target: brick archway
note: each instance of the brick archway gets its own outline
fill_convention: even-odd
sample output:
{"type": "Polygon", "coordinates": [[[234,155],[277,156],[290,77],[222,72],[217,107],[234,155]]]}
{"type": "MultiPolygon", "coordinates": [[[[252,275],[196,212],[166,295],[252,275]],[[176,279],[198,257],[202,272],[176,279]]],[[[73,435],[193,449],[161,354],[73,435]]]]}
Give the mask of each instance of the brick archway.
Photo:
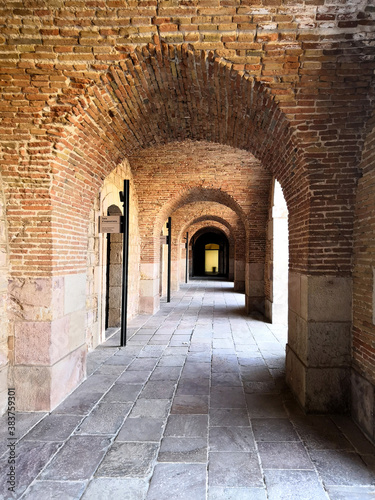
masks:
{"type": "MultiPolygon", "coordinates": [[[[344,385],[348,367],[337,360],[333,361],[336,377],[331,389],[322,396],[316,394],[325,383],[326,373],[318,360],[311,370],[304,347],[316,320],[323,330],[333,323],[348,325],[348,317],[337,317],[335,304],[328,315],[311,317],[298,301],[301,294],[313,305],[321,283],[334,282],[333,289],[344,301],[345,311],[350,291],[351,248],[350,243],[352,226],[342,222],[340,217],[350,212],[355,186],[355,169],[350,161],[341,168],[354,174],[345,180],[343,198],[339,197],[336,184],[333,191],[320,192],[319,180],[330,176],[325,171],[316,178],[307,168],[325,160],[333,173],[334,163],[326,151],[311,149],[309,142],[303,143],[298,136],[299,121],[292,122],[281,109],[265,85],[236,70],[234,65],[211,52],[197,51],[184,45],[176,46],[163,44],[144,47],[125,56],[122,62],[103,72],[99,70],[89,79],[76,75],[66,77],[65,86],[57,98],[36,113],[37,131],[25,141],[20,140],[19,155],[8,166],[5,175],[11,245],[11,272],[15,281],[28,280],[38,287],[37,279],[46,279],[48,292],[44,298],[42,322],[37,307],[30,316],[21,318],[31,333],[36,327],[39,336],[51,342],[53,321],[66,321],[62,311],[55,309],[56,317],[51,317],[49,310],[54,299],[52,291],[58,289],[60,277],[67,274],[69,286],[84,291],[82,276],[86,268],[86,248],[90,208],[103,180],[115,167],[128,158],[133,169],[135,159],[142,152],[188,141],[198,144],[205,141],[242,154],[252,155],[260,167],[277,178],[282,185],[290,214],[290,267],[294,274],[291,280],[294,291],[294,330],[288,358],[289,382],[305,406],[311,409],[323,409],[343,398],[334,396],[344,385]],[[309,375],[318,369],[322,381],[307,390],[309,375]],[[333,256],[336,250],[340,255],[339,270],[333,256]],[[325,241],[318,237],[324,229],[328,230],[325,241]],[[23,177],[24,186],[16,184],[19,174],[23,177]],[[326,229],[316,223],[324,216],[326,229]],[[336,203],[334,210],[328,202],[331,195],[336,203]],[[27,219],[20,220],[19,211],[27,213],[27,219]],[[36,252],[28,251],[29,245],[36,245],[36,252]],[[312,281],[307,273],[318,276],[312,281]],[[25,237],[25,228],[33,230],[25,237]],[[321,203],[314,196],[320,193],[321,203]],[[42,238],[43,248],[38,244],[42,238]]],[[[64,358],[40,360],[36,353],[29,365],[19,370],[18,385],[34,380],[36,387],[40,382],[41,373],[47,373],[46,384],[38,402],[27,398],[22,409],[48,409],[56,404],[59,397],[56,382],[66,370],[64,358]]],[[[83,369],[71,371],[84,364],[84,347],[78,357],[69,361],[73,385],[82,378],[83,369]]],[[[260,283],[263,267],[259,261],[249,265],[248,282],[256,275],[260,283]]],[[[71,307],[70,313],[84,314],[84,296],[80,295],[71,307]]],[[[320,338],[316,334],[316,343],[310,343],[312,350],[320,349],[320,338]]],[[[255,246],[262,252],[262,240],[254,238],[255,246]]],[[[21,392],[27,393],[26,385],[21,392]]],[[[137,176],[137,167],[132,172],[137,176]]]]}

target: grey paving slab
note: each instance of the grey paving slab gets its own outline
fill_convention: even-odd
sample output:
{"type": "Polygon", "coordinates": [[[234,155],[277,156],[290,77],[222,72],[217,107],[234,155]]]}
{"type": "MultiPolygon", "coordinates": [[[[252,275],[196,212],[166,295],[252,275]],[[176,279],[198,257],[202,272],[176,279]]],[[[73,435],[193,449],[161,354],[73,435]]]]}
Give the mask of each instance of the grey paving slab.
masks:
{"type": "Polygon", "coordinates": [[[182,376],[187,378],[196,377],[204,377],[208,378],[210,377],[211,369],[210,365],[206,363],[192,362],[186,362],[183,368],[182,372],[182,376]]]}
{"type": "Polygon", "coordinates": [[[117,380],[116,383],[138,384],[143,384],[147,381],[150,376],[151,372],[150,370],[140,370],[130,371],[126,370],[117,380]]]}
{"type": "Polygon", "coordinates": [[[277,418],[252,418],[251,423],[256,441],[267,442],[272,442],[279,441],[277,442],[290,441],[301,441],[293,426],[289,420],[285,418],[281,419],[277,418]]]}
{"type": "Polygon", "coordinates": [[[340,430],[350,442],[357,451],[364,454],[370,453],[375,455],[375,447],[363,434],[358,427],[353,421],[350,417],[342,415],[335,415],[331,417],[331,418],[340,430]]]}
{"type": "Polygon", "coordinates": [[[150,381],[146,383],[146,384],[140,395],[140,398],[157,399],[168,399],[172,398],[176,388],[176,384],[174,381],[173,383],[166,381],[150,381]]]}
{"type": "Polygon", "coordinates": [[[271,394],[246,394],[246,400],[249,414],[251,418],[286,418],[287,416],[281,397],[271,394]]]}
{"type": "Polygon", "coordinates": [[[309,449],[315,450],[324,449],[329,450],[340,449],[342,450],[355,451],[352,445],[329,417],[323,416],[305,416],[300,418],[294,418],[293,423],[297,431],[309,449]]]}
{"type": "Polygon", "coordinates": [[[134,357],[120,352],[109,358],[105,361],[105,365],[113,365],[122,367],[124,369],[131,363],[134,361],[134,357]]]}
{"type": "Polygon", "coordinates": [[[207,439],[208,431],[208,415],[200,415],[178,414],[171,414],[168,419],[167,424],[164,435],[166,436],[181,437],[203,437],[207,439]]]}
{"type": "Polygon", "coordinates": [[[375,486],[330,486],[326,489],[331,500],[374,500],[375,496],[375,486]]]}
{"type": "Polygon", "coordinates": [[[147,369],[150,373],[154,368],[156,365],[158,361],[158,357],[145,357],[141,358],[138,358],[133,361],[127,369],[127,371],[147,371],[147,369]]]}
{"type": "Polygon", "coordinates": [[[186,438],[184,437],[164,437],[162,441],[158,457],[158,462],[171,462],[194,463],[207,463],[207,439],[191,437],[186,438]]]}
{"type": "Polygon", "coordinates": [[[267,497],[265,488],[256,487],[244,488],[210,487],[208,493],[208,500],[267,500],[267,497]]]}
{"type": "Polygon", "coordinates": [[[156,367],[150,377],[150,381],[165,381],[170,380],[177,381],[177,380],[180,376],[181,372],[181,368],[179,367],[156,367]]]}
{"type": "Polygon", "coordinates": [[[163,355],[160,359],[158,363],[158,367],[168,367],[166,366],[175,367],[182,367],[184,364],[186,359],[185,355],[179,355],[173,356],[167,355],[163,355]]]}
{"type": "MultiPolygon", "coordinates": [[[[15,483],[16,498],[20,497],[53,456],[61,445],[61,443],[49,442],[21,441],[16,448],[16,459],[15,470],[16,476],[15,483]]],[[[12,478],[7,475],[11,473],[9,461],[10,456],[7,452],[0,460],[0,498],[6,499],[15,497],[9,494],[10,492],[8,488],[13,486],[7,481],[12,478]]]]}
{"type": "Polygon", "coordinates": [[[285,442],[281,443],[267,442],[260,442],[258,445],[258,450],[263,469],[313,469],[314,467],[302,443],[294,442],[285,442]]]}
{"type": "Polygon", "coordinates": [[[315,471],[285,470],[266,470],[264,473],[268,496],[268,500],[330,500],[324,489],[315,471]]]}
{"type": "Polygon", "coordinates": [[[172,498],[177,498],[180,500],[206,500],[206,464],[177,464],[160,464],[156,465],[151,481],[149,490],[147,496],[147,500],[169,500],[172,498]]]}
{"type": "Polygon", "coordinates": [[[72,433],[81,421],[83,417],[72,415],[67,415],[49,414],[31,430],[24,438],[25,440],[40,441],[52,441],[56,442],[61,441],[65,441],[72,433]]]}
{"type": "Polygon", "coordinates": [[[75,434],[104,434],[115,435],[122,424],[126,416],[129,412],[132,406],[132,403],[109,403],[99,403],[87,417],[83,421],[77,429],[75,434]]]}
{"type": "MultiPolygon", "coordinates": [[[[16,412],[15,418],[17,439],[20,439],[27,433],[40,421],[47,415],[45,412],[31,412],[27,413],[21,412],[16,412]]],[[[8,437],[9,437],[8,430],[8,416],[6,412],[4,415],[0,417],[0,456],[7,451],[8,437]]]]}
{"type": "Polygon", "coordinates": [[[162,418],[167,416],[170,405],[170,400],[164,399],[157,400],[153,399],[138,399],[131,412],[129,417],[145,417],[162,418]]]}
{"type": "Polygon", "coordinates": [[[210,404],[211,408],[246,408],[246,402],[244,394],[242,387],[224,387],[216,386],[211,388],[210,399],[210,404]]]}
{"type": "Polygon", "coordinates": [[[98,390],[97,392],[89,392],[87,393],[81,392],[78,394],[74,393],[56,408],[52,413],[55,414],[66,414],[82,416],[82,417],[89,413],[102,397],[104,392],[98,390]]]}
{"type": "Polygon", "coordinates": [[[116,441],[122,441],[129,442],[133,441],[150,442],[159,442],[161,438],[162,433],[165,422],[165,418],[139,417],[135,418],[128,418],[126,419],[117,436],[116,441]]]}
{"type": "Polygon", "coordinates": [[[141,393],[144,384],[130,384],[121,379],[121,381],[116,382],[112,387],[106,394],[101,401],[103,403],[117,403],[134,402],[139,394],[141,393]]]}
{"type": "Polygon", "coordinates": [[[262,475],[256,452],[209,452],[209,486],[244,487],[259,487],[263,485],[262,475]]]}
{"type": "Polygon", "coordinates": [[[94,436],[72,436],[59,451],[41,475],[41,479],[48,480],[66,480],[68,481],[89,479],[96,469],[111,442],[108,437],[94,436]]]}
{"type": "Polygon", "coordinates": [[[82,481],[68,482],[70,481],[37,481],[30,486],[22,498],[26,500],[79,500],[84,492],[87,483],[82,481]]]}
{"type": "Polygon", "coordinates": [[[180,396],[187,395],[208,395],[210,391],[210,382],[209,378],[181,378],[177,388],[176,395],[180,396]]]}
{"type": "Polygon", "coordinates": [[[97,477],[114,477],[147,478],[152,471],[152,467],[158,451],[159,445],[155,443],[127,442],[115,442],[108,451],[95,475],[97,477]]]}
{"type": "Polygon", "coordinates": [[[127,367],[116,364],[101,364],[97,369],[95,373],[98,374],[110,375],[116,377],[120,376],[125,370],[126,368],[127,367]]]}
{"type": "Polygon", "coordinates": [[[227,426],[244,426],[246,427],[250,425],[248,415],[246,409],[236,409],[238,408],[230,409],[226,409],[212,408],[210,411],[210,426],[226,427],[227,426]]]}
{"type": "Polygon", "coordinates": [[[375,468],[364,467],[364,462],[357,454],[341,450],[311,450],[310,455],[312,460],[322,478],[325,486],[333,485],[352,486],[360,485],[367,486],[375,486],[375,468]]]}
{"type": "Polygon", "coordinates": [[[82,498],[84,500],[132,500],[145,500],[148,488],[148,483],[146,480],[133,478],[94,478],[90,483],[85,493],[82,498]]]}
{"type": "Polygon", "coordinates": [[[237,373],[214,373],[213,372],[211,381],[212,387],[218,386],[221,387],[241,387],[242,385],[239,374],[239,372],[237,373]]]}
{"type": "Polygon", "coordinates": [[[208,402],[208,396],[200,395],[185,395],[183,396],[175,396],[172,406],[171,411],[172,414],[203,414],[208,413],[209,409],[208,402]]]}
{"type": "Polygon", "coordinates": [[[255,451],[255,442],[253,433],[250,427],[235,427],[232,426],[228,427],[210,427],[209,440],[210,451],[217,451],[221,452],[230,451],[255,451]]]}

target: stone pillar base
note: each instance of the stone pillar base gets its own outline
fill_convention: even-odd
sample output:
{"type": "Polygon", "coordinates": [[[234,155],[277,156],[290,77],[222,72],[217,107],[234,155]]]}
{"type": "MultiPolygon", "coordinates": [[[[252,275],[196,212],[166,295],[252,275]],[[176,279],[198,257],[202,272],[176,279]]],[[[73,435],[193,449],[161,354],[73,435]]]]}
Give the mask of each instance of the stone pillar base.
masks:
{"type": "Polygon", "coordinates": [[[359,425],[361,429],[371,441],[375,444],[375,385],[370,382],[363,377],[354,369],[351,370],[351,410],[354,421],[359,425]]]}
{"type": "Polygon", "coordinates": [[[244,293],[245,291],[245,281],[238,280],[234,280],[234,291],[237,292],[244,293]]]}
{"type": "Polygon", "coordinates": [[[19,411],[52,411],[69,394],[83,381],[86,375],[86,355],[87,349],[85,344],[62,359],[52,366],[16,366],[12,368],[11,385],[15,388],[16,394],[16,409],[19,411]]]}
{"type": "Polygon", "coordinates": [[[289,386],[301,405],[307,413],[347,413],[349,409],[350,377],[349,367],[311,367],[305,365],[291,348],[287,344],[286,355],[286,380],[289,386]]]}

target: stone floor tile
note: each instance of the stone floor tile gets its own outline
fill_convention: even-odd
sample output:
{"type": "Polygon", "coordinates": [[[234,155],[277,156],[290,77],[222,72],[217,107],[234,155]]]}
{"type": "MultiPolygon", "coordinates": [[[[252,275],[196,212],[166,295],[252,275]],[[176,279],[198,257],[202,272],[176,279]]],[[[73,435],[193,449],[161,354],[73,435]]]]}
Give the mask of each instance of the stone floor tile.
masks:
{"type": "Polygon", "coordinates": [[[347,439],[329,417],[323,416],[303,416],[302,418],[293,418],[293,423],[302,440],[304,441],[308,449],[315,450],[332,450],[336,449],[354,451],[352,444],[347,439]]]}
{"type": "Polygon", "coordinates": [[[95,477],[110,477],[147,478],[152,471],[152,466],[157,454],[159,445],[155,443],[129,442],[115,442],[111,447],[101,463],[99,468],[95,474],[95,477]]]}
{"type": "Polygon", "coordinates": [[[265,382],[243,382],[244,392],[247,394],[279,394],[280,392],[273,379],[269,380],[271,381],[265,382]]]}
{"type": "Polygon", "coordinates": [[[84,416],[90,412],[95,405],[96,405],[103,395],[103,392],[98,390],[97,392],[90,392],[86,393],[82,392],[78,393],[79,394],[74,393],[68,398],[63,401],[51,414],[67,414],[80,416],[84,416]]]}
{"type": "Polygon", "coordinates": [[[258,442],[258,450],[263,469],[313,469],[314,467],[302,443],[294,442],[286,442],[280,443],[276,442],[258,442]]]}
{"type": "Polygon", "coordinates": [[[26,500],[57,500],[61,499],[68,500],[80,500],[86,487],[87,483],[82,481],[76,481],[72,482],[66,481],[37,481],[31,485],[22,498],[26,500]]]}
{"type": "Polygon", "coordinates": [[[150,376],[151,371],[147,370],[137,370],[131,371],[127,370],[119,377],[116,383],[121,384],[119,383],[134,384],[143,384],[147,381],[150,376]]]}
{"type": "Polygon", "coordinates": [[[171,383],[166,381],[148,381],[146,384],[139,397],[143,399],[143,398],[154,399],[168,399],[172,398],[176,388],[176,382],[171,383]]]}
{"type": "Polygon", "coordinates": [[[147,369],[150,373],[155,367],[158,361],[158,357],[145,357],[141,358],[138,358],[133,361],[129,366],[126,371],[147,371],[147,369]]]}
{"type": "Polygon", "coordinates": [[[149,490],[147,496],[147,500],[169,500],[172,498],[177,498],[180,500],[206,500],[206,464],[158,464],[155,468],[151,481],[149,490]]]}
{"type": "Polygon", "coordinates": [[[172,356],[181,355],[185,356],[188,352],[189,348],[184,346],[185,347],[177,346],[170,346],[166,348],[163,353],[163,356],[172,356]]]}
{"type": "Polygon", "coordinates": [[[246,409],[246,402],[243,390],[241,387],[227,387],[213,386],[211,390],[210,404],[211,408],[241,408],[246,409]]]}
{"type": "Polygon", "coordinates": [[[166,381],[171,380],[176,381],[180,376],[181,372],[181,368],[179,367],[156,367],[150,377],[150,381],[166,381]]]}
{"type": "Polygon", "coordinates": [[[208,395],[210,391],[210,385],[209,387],[210,382],[209,378],[185,378],[181,377],[177,388],[176,395],[180,396],[189,395],[208,395]]]}
{"type": "Polygon", "coordinates": [[[65,441],[72,433],[81,421],[83,417],[72,415],[67,415],[49,414],[40,422],[25,436],[24,440],[41,441],[52,441],[56,442],[61,441],[65,441]]]}
{"type": "Polygon", "coordinates": [[[239,372],[237,373],[214,373],[213,372],[211,381],[212,387],[218,386],[221,387],[242,387],[242,384],[240,379],[239,372]]]}
{"type": "Polygon", "coordinates": [[[145,500],[148,488],[148,481],[142,479],[130,478],[94,478],[90,483],[81,500],[145,500]]]}
{"type": "Polygon", "coordinates": [[[61,445],[61,443],[51,442],[25,441],[21,441],[16,447],[16,497],[8,495],[9,493],[7,481],[10,470],[8,461],[9,455],[7,452],[0,460],[0,498],[8,499],[20,497],[53,456],[61,445]]]}
{"type": "Polygon", "coordinates": [[[183,355],[172,356],[168,355],[163,355],[160,359],[158,363],[158,367],[169,367],[167,366],[174,367],[181,367],[184,365],[185,361],[185,356],[183,355]]]}
{"type": "Polygon", "coordinates": [[[206,415],[173,414],[171,414],[168,419],[167,424],[164,435],[166,436],[181,437],[201,437],[207,439],[208,431],[208,416],[206,415]]]}
{"type": "Polygon", "coordinates": [[[76,434],[107,434],[112,435],[116,434],[123,422],[126,416],[132,407],[132,403],[109,403],[99,403],[87,417],[83,421],[76,431],[76,434]]]}
{"type": "Polygon", "coordinates": [[[131,412],[129,417],[145,417],[162,418],[167,416],[170,405],[170,400],[164,399],[157,400],[151,399],[138,399],[131,412]]]}
{"type": "Polygon", "coordinates": [[[267,497],[265,488],[258,488],[254,487],[246,488],[238,488],[216,487],[210,487],[208,493],[208,500],[267,500],[267,497]]]}
{"type": "Polygon", "coordinates": [[[315,471],[303,470],[266,470],[264,473],[268,496],[268,500],[330,500],[324,489],[315,471]]]}
{"type": "Polygon", "coordinates": [[[89,483],[83,496],[78,498],[85,500],[121,500],[144,500],[146,496],[148,487],[148,482],[142,479],[122,478],[116,478],[113,477],[109,478],[95,478],[89,483]]]}
{"type": "Polygon", "coordinates": [[[212,408],[210,411],[210,427],[216,426],[220,427],[233,426],[243,426],[247,427],[250,425],[248,415],[246,409],[225,409],[212,408]]]}
{"type": "Polygon", "coordinates": [[[363,461],[357,454],[341,450],[325,450],[321,451],[313,450],[310,453],[311,458],[323,480],[325,486],[333,485],[352,486],[358,485],[369,486],[375,486],[375,470],[372,468],[366,468],[363,461]]]}
{"type": "Polygon", "coordinates": [[[251,418],[283,418],[287,417],[287,416],[281,397],[273,394],[246,394],[246,400],[249,414],[251,418]]]}
{"type": "Polygon", "coordinates": [[[237,427],[232,426],[228,427],[210,427],[209,440],[210,451],[218,451],[222,452],[229,451],[251,451],[255,450],[255,443],[252,431],[250,427],[237,427]]]}
{"type": "Polygon", "coordinates": [[[164,437],[162,441],[158,457],[158,462],[172,462],[195,463],[207,463],[207,439],[191,437],[186,438],[184,437],[164,437]]]}
{"type": "Polygon", "coordinates": [[[209,409],[208,404],[208,396],[200,395],[196,395],[194,396],[175,396],[172,406],[171,411],[172,414],[203,414],[208,413],[209,409]]]}
{"type": "Polygon", "coordinates": [[[331,500],[374,500],[375,496],[375,486],[330,486],[326,488],[331,500]]]}
{"type": "Polygon", "coordinates": [[[190,362],[186,362],[183,368],[182,372],[182,376],[187,378],[196,377],[204,377],[208,378],[210,377],[211,369],[210,365],[208,363],[190,362]]]}
{"type": "Polygon", "coordinates": [[[159,442],[161,438],[162,433],[165,422],[165,417],[164,419],[148,417],[138,417],[136,418],[128,418],[126,419],[117,436],[116,441],[131,442],[131,441],[150,442],[159,442]]]}
{"type": "MultiPolygon", "coordinates": [[[[47,414],[43,412],[32,412],[28,413],[20,412],[16,412],[16,424],[17,438],[20,439],[26,434],[39,422],[44,418],[47,414]]],[[[9,434],[8,433],[8,414],[6,413],[0,417],[0,456],[7,451],[8,447],[7,448],[9,434]]]]}
{"type": "Polygon", "coordinates": [[[345,436],[351,443],[358,452],[364,454],[375,454],[375,447],[363,434],[358,427],[353,421],[350,417],[341,415],[335,415],[331,417],[335,424],[345,436]]]}
{"type": "Polygon", "coordinates": [[[41,479],[46,480],[65,480],[69,481],[76,480],[85,480],[90,478],[105,454],[110,443],[110,438],[99,436],[72,436],[59,451],[41,475],[41,479]]]}
{"type": "Polygon", "coordinates": [[[243,382],[268,382],[272,381],[271,375],[268,369],[264,366],[241,366],[240,371],[240,375],[243,382]]]}
{"type": "Polygon", "coordinates": [[[117,378],[119,376],[125,371],[126,367],[116,364],[103,364],[99,366],[95,372],[95,374],[98,374],[109,375],[117,378]]]}
{"type": "Polygon", "coordinates": [[[209,486],[242,487],[259,487],[263,486],[262,474],[260,468],[256,452],[209,452],[209,486]]]}
{"type": "Polygon", "coordinates": [[[252,418],[251,423],[255,438],[256,441],[267,442],[301,441],[289,420],[285,418],[281,419],[277,418],[252,418]]]}
{"type": "Polygon", "coordinates": [[[133,384],[125,383],[122,378],[121,381],[116,382],[112,387],[106,394],[100,403],[112,404],[110,403],[119,403],[134,402],[137,397],[140,393],[143,387],[143,384],[133,384]]]}

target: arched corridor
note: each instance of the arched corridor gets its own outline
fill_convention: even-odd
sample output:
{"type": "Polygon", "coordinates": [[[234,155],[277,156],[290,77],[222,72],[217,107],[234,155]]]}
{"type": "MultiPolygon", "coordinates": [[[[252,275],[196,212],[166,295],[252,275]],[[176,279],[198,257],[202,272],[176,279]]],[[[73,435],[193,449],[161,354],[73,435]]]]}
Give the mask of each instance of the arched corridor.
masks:
{"type": "MultiPolygon", "coordinates": [[[[115,335],[88,355],[88,377],[68,398],[50,413],[20,413],[17,418],[19,435],[18,498],[33,500],[56,498],[131,500],[162,500],[172,498],[192,500],[286,499],[290,500],[371,499],[375,492],[375,450],[348,417],[324,415],[305,416],[293,399],[284,382],[286,326],[265,324],[260,316],[247,316],[244,295],[234,292],[232,282],[196,281],[185,285],[154,315],[141,315],[130,321],[128,346],[119,349],[119,334],[115,335]]],[[[0,463],[2,491],[5,487],[7,452],[4,443],[0,463]]]]}

